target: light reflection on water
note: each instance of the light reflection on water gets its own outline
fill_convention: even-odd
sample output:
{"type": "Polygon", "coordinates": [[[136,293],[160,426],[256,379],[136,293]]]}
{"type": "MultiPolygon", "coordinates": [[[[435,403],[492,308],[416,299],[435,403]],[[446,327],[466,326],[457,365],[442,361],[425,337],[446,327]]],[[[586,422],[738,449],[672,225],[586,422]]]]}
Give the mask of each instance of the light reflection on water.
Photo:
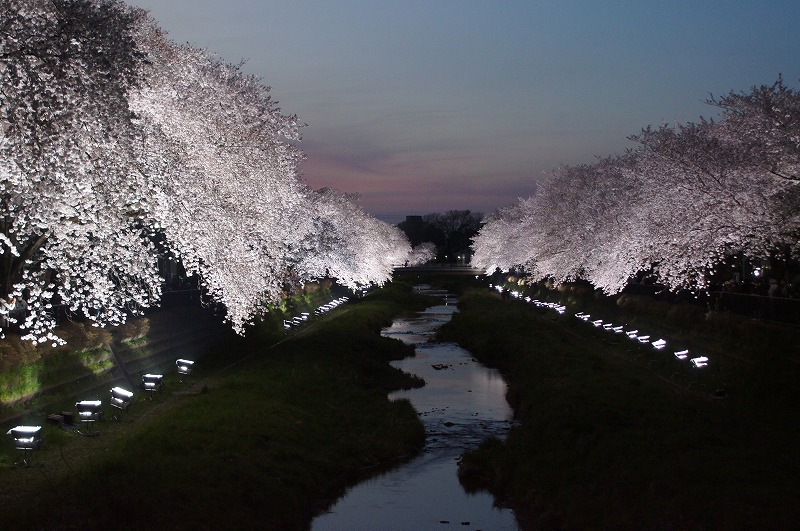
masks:
{"type": "Polygon", "coordinates": [[[407,398],[419,413],[427,432],[426,446],[419,456],[399,468],[355,486],[326,513],[318,517],[312,524],[313,530],[439,530],[452,529],[515,530],[517,525],[512,511],[495,507],[493,497],[487,493],[467,494],[460,485],[457,476],[457,462],[464,450],[475,447],[488,436],[504,437],[511,423],[512,411],[505,400],[506,384],[497,371],[482,366],[466,351],[452,343],[429,343],[435,330],[448,320],[456,309],[454,304],[430,307],[417,318],[397,320],[382,333],[416,346],[416,356],[395,362],[391,365],[423,378],[427,384],[422,388],[390,393],[392,399],[407,398]]]}

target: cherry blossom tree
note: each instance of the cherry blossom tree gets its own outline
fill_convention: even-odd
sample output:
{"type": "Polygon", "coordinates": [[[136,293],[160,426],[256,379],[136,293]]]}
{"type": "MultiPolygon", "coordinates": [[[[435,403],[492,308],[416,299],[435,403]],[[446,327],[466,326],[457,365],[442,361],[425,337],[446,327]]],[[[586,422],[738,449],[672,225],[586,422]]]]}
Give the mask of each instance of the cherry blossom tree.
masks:
{"type": "Polygon", "coordinates": [[[29,333],[26,337],[40,342],[58,339],[51,333],[53,304],[62,303],[100,324],[115,324],[124,320],[124,310],[149,305],[158,294],[153,249],[138,218],[141,180],[128,172],[135,132],[127,103],[127,93],[134,85],[142,56],[134,42],[132,30],[139,15],[116,2],[6,0],[0,14],[0,173],[3,218],[0,222],[0,290],[7,303],[0,307],[0,315],[13,322],[12,301],[26,301],[28,317],[18,325],[29,333]]]}
{"type": "Polygon", "coordinates": [[[358,289],[373,284],[381,285],[391,278],[394,267],[404,263],[411,253],[410,243],[400,229],[372,217],[362,211],[356,203],[357,195],[345,194],[329,188],[324,188],[314,193],[314,220],[315,228],[303,244],[303,260],[297,265],[302,278],[331,277],[351,289],[358,289]]]}
{"type": "Polygon", "coordinates": [[[432,261],[436,258],[437,249],[435,244],[432,242],[423,242],[418,245],[413,247],[408,257],[405,265],[410,266],[416,266],[425,264],[432,261]]]}
{"type": "Polygon", "coordinates": [[[800,94],[784,86],[781,79],[771,86],[754,87],[750,93],[732,94],[709,101],[723,110],[720,122],[701,120],[697,123],[645,129],[632,138],[639,146],[624,156],[601,159],[596,164],[560,168],[536,195],[500,212],[483,226],[474,243],[474,262],[487,270],[520,266],[534,279],[553,278],[557,283],[582,278],[609,293],[618,293],[637,272],[651,271],[669,288],[705,289],[716,267],[734,254],[764,258],[779,249],[791,249],[797,256],[800,225],[800,189],[798,185],[798,155],[800,151],[800,94]]]}
{"type": "Polygon", "coordinates": [[[786,86],[780,76],[772,85],[753,86],[749,92],[736,93],[732,92],[721,98],[710,97],[708,103],[717,107],[722,111],[723,120],[719,125],[719,135],[724,137],[726,141],[737,145],[740,152],[745,153],[750,163],[778,178],[793,181],[800,181],[800,99],[796,91],[786,86]]]}
{"type": "Polygon", "coordinates": [[[131,104],[145,133],[139,157],[145,173],[158,176],[158,187],[150,202],[149,220],[163,233],[166,247],[180,259],[189,274],[196,274],[209,295],[227,308],[227,318],[238,332],[262,307],[279,301],[289,264],[293,261],[288,254],[311,228],[306,188],[296,177],[297,165],[303,154],[289,142],[299,140],[299,125],[295,117],[283,115],[269,97],[269,90],[256,77],[243,74],[239,65],[229,65],[203,50],[170,42],[153,21],[143,26],[139,38],[150,59],[144,69],[142,88],[131,95],[131,104]]]}
{"type": "Polygon", "coordinates": [[[519,200],[516,204],[501,208],[486,218],[484,224],[472,241],[474,253],[471,263],[476,267],[481,268],[490,273],[497,269],[506,270],[528,266],[529,271],[533,266],[531,251],[540,247],[528,238],[535,237],[540,234],[529,226],[535,218],[536,200],[533,198],[519,200]]]}
{"type": "Polygon", "coordinates": [[[166,254],[179,260],[189,274],[196,275],[207,295],[227,308],[226,318],[239,333],[262,308],[281,299],[288,283],[302,283],[327,274],[352,287],[385,282],[391,274],[391,265],[404,259],[411,249],[401,232],[364,214],[354,203],[333,192],[312,193],[298,178],[300,126],[295,117],[281,113],[261,80],[203,50],[170,41],[147,13],[111,0],[11,0],[0,14],[0,126],[0,176],[3,210],[0,231],[0,281],[6,303],[0,306],[0,317],[14,320],[13,301],[26,301],[26,339],[55,342],[53,308],[57,303],[101,326],[123,323],[127,315],[158,303],[162,282],[157,273],[157,257],[166,254]]]}

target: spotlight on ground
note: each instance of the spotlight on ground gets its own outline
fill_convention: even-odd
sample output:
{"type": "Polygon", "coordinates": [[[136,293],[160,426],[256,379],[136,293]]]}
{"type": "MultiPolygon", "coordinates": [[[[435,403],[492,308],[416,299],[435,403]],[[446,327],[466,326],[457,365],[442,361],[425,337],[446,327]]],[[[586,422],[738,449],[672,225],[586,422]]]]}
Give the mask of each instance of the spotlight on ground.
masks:
{"type": "Polygon", "coordinates": [[[15,465],[20,463],[27,467],[33,465],[32,455],[32,451],[41,449],[43,442],[41,426],[30,426],[20,425],[9,430],[7,434],[13,438],[14,444],[16,449],[22,451],[22,458],[14,463],[15,465]]]}
{"type": "Polygon", "coordinates": [[[76,402],[75,407],[78,413],[79,421],[83,423],[87,426],[87,431],[86,435],[92,435],[96,433],[92,431],[92,427],[96,421],[103,420],[102,402],[99,400],[83,400],[85,401],[76,402]]]}
{"type": "Polygon", "coordinates": [[[682,360],[686,359],[688,357],[689,351],[687,350],[680,350],[682,351],[678,351],[674,352],[674,355],[677,359],[682,360]]]}
{"type": "Polygon", "coordinates": [[[143,389],[151,394],[151,401],[152,399],[152,393],[160,392],[162,385],[162,381],[163,375],[159,374],[148,374],[150,373],[142,375],[142,383],[143,389]]]}
{"type": "MultiPolygon", "coordinates": [[[[132,401],[133,396],[133,392],[132,392],[120,387],[115,387],[110,390],[111,396],[110,405],[115,408],[119,409],[122,411],[127,411],[132,401]]],[[[115,414],[115,419],[120,420],[115,414]]]]}
{"type": "Polygon", "coordinates": [[[178,373],[184,375],[188,375],[192,373],[193,369],[194,361],[185,359],[177,359],[176,362],[178,373]]]}

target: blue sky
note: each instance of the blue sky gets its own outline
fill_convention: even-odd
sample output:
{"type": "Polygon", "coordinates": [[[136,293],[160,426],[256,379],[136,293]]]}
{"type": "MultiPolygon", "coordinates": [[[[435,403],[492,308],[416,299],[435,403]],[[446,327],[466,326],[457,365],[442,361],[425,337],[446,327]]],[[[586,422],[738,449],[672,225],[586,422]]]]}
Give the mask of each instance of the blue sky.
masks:
{"type": "Polygon", "coordinates": [[[780,72],[788,85],[797,88],[800,74],[800,5],[796,0],[710,1],[579,1],[375,0],[274,2],[266,0],[130,0],[128,4],[146,8],[174,40],[208,48],[230,62],[247,61],[245,70],[263,78],[283,111],[306,123],[301,146],[307,157],[300,175],[313,189],[327,186],[360,194],[361,208],[389,222],[401,221],[405,215],[465,209],[487,213],[532,194],[536,182],[559,165],[589,163],[596,157],[622,152],[631,145],[627,138],[649,124],[682,123],[714,115],[714,109],[703,103],[709,97],[774,82],[780,72]]]}

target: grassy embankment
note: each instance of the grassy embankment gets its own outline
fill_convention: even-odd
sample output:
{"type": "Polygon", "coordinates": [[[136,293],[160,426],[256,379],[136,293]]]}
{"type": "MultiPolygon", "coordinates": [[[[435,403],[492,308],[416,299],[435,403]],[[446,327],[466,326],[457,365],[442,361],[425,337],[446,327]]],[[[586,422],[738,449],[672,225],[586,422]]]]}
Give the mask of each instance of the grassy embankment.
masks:
{"type": "MultiPolygon", "coordinates": [[[[506,441],[491,440],[465,458],[460,471],[464,484],[489,489],[513,508],[528,528],[722,529],[749,528],[789,529],[800,521],[800,507],[796,502],[800,478],[798,394],[798,343],[785,328],[782,338],[761,339],[763,325],[719,314],[680,327],[680,318],[661,312],[661,326],[712,356],[710,371],[694,372],[676,364],[671,350],[665,353],[597,329],[567,313],[563,316],[520,301],[504,301],[484,289],[466,294],[453,321],[442,328],[440,338],[458,341],[484,363],[500,368],[509,383],[509,399],[522,425],[513,429],[506,441]],[[793,344],[792,350],[775,352],[770,346],[793,344]],[[726,390],[724,398],[713,398],[720,387],[726,390]]],[[[660,320],[640,307],[638,312],[641,322],[654,328],[660,320]]],[[[598,305],[592,311],[622,314],[625,304],[615,309],[598,305]]]]}
{"type": "Polygon", "coordinates": [[[92,327],[89,323],[68,322],[59,328],[58,334],[67,341],[67,345],[53,347],[49,345],[34,346],[31,342],[21,340],[18,334],[8,333],[0,343],[0,420],[42,407],[49,401],[58,400],[60,395],[64,397],[73,395],[77,389],[89,387],[94,383],[100,384],[107,380],[109,371],[114,366],[112,354],[108,346],[116,338],[120,341],[135,342],[147,335],[149,324],[147,317],[131,318],[128,323],[110,330],[92,327]]]}
{"type": "MultiPolygon", "coordinates": [[[[100,436],[87,438],[46,425],[46,449],[37,453],[42,466],[30,468],[0,468],[1,495],[0,518],[4,529],[25,528],[137,529],[152,528],[204,529],[297,529],[309,525],[311,517],[338,497],[349,484],[414,453],[424,442],[424,429],[409,402],[389,402],[385,394],[391,389],[419,385],[418,381],[388,366],[388,360],[408,355],[410,349],[398,341],[380,337],[379,330],[400,312],[423,309],[431,301],[411,294],[407,286],[393,285],[309,323],[304,330],[275,345],[275,328],[256,329],[248,340],[229,340],[204,358],[191,385],[171,378],[152,402],[141,396],[120,422],[99,423],[100,436]]],[[[13,454],[6,443],[2,453],[13,454]]]]}

